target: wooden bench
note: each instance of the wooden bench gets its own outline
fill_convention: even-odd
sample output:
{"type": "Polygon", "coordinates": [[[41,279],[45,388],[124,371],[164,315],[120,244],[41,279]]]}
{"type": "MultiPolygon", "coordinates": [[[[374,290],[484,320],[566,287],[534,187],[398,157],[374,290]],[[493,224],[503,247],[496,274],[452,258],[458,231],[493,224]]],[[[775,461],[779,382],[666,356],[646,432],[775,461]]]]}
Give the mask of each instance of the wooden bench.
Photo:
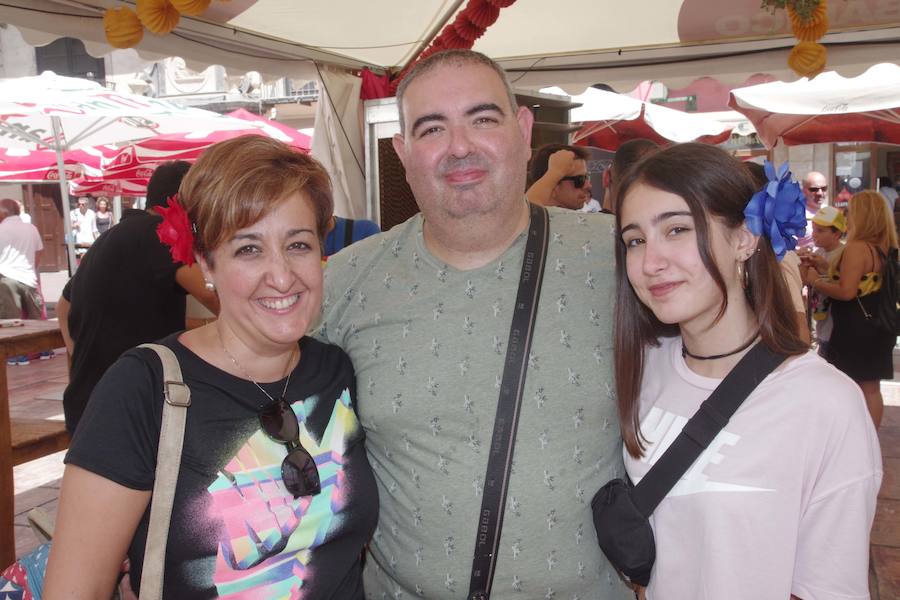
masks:
{"type": "Polygon", "coordinates": [[[54,421],[42,419],[13,419],[11,423],[12,451],[12,465],[16,466],[67,449],[70,441],[70,436],[63,421],[54,421]]]}
{"type": "MultiPolygon", "coordinates": [[[[15,561],[14,505],[15,497],[13,467],[33,459],[65,448],[69,445],[63,422],[37,420],[11,419],[6,365],[0,365],[0,565],[9,565],[15,561]]],[[[63,347],[64,343],[57,323],[52,321],[35,321],[25,320],[22,326],[0,328],[0,361],[10,357],[63,347]]]]}

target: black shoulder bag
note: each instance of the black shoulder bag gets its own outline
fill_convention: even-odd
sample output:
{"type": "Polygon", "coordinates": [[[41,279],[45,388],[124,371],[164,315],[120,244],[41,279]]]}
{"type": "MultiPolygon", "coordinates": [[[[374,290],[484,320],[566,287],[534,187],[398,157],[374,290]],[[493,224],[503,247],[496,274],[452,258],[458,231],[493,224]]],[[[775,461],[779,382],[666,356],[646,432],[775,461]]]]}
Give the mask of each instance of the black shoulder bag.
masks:
{"type": "Polygon", "coordinates": [[[900,260],[898,260],[898,249],[891,247],[886,255],[880,248],[874,247],[882,262],[882,268],[880,273],[881,283],[879,295],[871,314],[866,308],[857,294],[856,299],[864,315],[865,319],[880,329],[896,336],[900,335],[900,260]]]}
{"type": "Polygon", "coordinates": [[[757,343],[738,363],[704,402],[666,451],[635,486],[623,479],[611,480],[599,490],[592,500],[591,507],[599,544],[610,563],[630,581],[643,586],[648,585],[655,560],[655,538],[648,518],[666,495],[724,427],[747,397],[787,357],[773,352],[761,343],[757,343]]]}
{"type": "Polygon", "coordinates": [[[497,559],[506,498],[528,358],[537,311],[548,244],[548,214],[544,207],[531,204],[529,230],[511,325],[485,479],[481,509],[479,515],[468,600],[485,600],[489,598],[497,559]]]}

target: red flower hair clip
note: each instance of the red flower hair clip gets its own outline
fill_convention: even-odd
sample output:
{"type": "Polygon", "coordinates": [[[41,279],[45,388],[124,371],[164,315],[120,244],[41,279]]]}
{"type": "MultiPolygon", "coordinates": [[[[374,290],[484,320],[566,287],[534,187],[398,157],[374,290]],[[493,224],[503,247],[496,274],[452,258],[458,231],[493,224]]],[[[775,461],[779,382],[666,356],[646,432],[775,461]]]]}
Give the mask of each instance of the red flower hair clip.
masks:
{"type": "Polygon", "coordinates": [[[192,227],[188,215],[175,195],[167,199],[168,209],[158,205],[156,209],[163,218],[162,222],[158,225],[156,230],[159,240],[170,247],[170,252],[173,260],[189,266],[195,262],[194,258],[193,247],[194,240],[192,227]]]}

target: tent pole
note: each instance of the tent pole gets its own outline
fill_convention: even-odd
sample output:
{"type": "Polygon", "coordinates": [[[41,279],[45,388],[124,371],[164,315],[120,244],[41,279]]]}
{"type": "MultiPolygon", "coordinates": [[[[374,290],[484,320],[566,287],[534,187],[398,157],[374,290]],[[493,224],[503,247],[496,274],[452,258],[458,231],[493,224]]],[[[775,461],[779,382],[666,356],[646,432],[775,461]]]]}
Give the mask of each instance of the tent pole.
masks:
{"type": "Polygon", "coordinates": [[[68,185],[63,161],[62,132],[61,122],[59,117],[53,116],[51,119],[54,142],[54,147],[56,154],[60,188],[66,245],[66,251],[68,258],[68,269],[70,277],[74,274],[77,267],[76,261],[74,240],[70,215],[70,207],[68,189],[68,185]]]}
{"type": "Polygon", "coordinates": [[[403,65],[404,69],[408,67],[415,62],[418,57],[429,45],[434,39],[443,29],[449,21],[456,13],[460,6],[463,4],[464,0],[454,0],[451,8],[439,19],[437,19],[432,28],[427,32],[425,36],[411,53],[410,56],[403,65]]]}

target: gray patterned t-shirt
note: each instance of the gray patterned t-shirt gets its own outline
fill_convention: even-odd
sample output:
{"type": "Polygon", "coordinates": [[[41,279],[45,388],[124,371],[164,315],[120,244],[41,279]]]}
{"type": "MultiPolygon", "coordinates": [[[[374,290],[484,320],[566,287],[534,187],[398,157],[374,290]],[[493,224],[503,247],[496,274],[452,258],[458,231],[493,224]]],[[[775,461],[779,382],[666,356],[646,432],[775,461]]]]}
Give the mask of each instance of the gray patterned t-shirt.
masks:
{"type": "MultiPolygon", "coordinates": [[[[487,458],[526,234],[522,234],[500,258],[478,270],[458,271],[435,258],[424,245],[420,214],[386,233],[357,243],[328,260],[321,337],[342,347],[351,357],[358,376],[358,409],[367,434],[367,448],[380,490],[381,512],[366,571],[367,598],[462,598],[467,593],[487,458]]],[[[612,221],[609,216],[550,209],[550,243],[535,333],[531,351],[492,598],[608,599],[630,597],[597,546],[589,504],[599,486],[624,472],[613,392],[611,339],[614,278],[612,221]]]]}

